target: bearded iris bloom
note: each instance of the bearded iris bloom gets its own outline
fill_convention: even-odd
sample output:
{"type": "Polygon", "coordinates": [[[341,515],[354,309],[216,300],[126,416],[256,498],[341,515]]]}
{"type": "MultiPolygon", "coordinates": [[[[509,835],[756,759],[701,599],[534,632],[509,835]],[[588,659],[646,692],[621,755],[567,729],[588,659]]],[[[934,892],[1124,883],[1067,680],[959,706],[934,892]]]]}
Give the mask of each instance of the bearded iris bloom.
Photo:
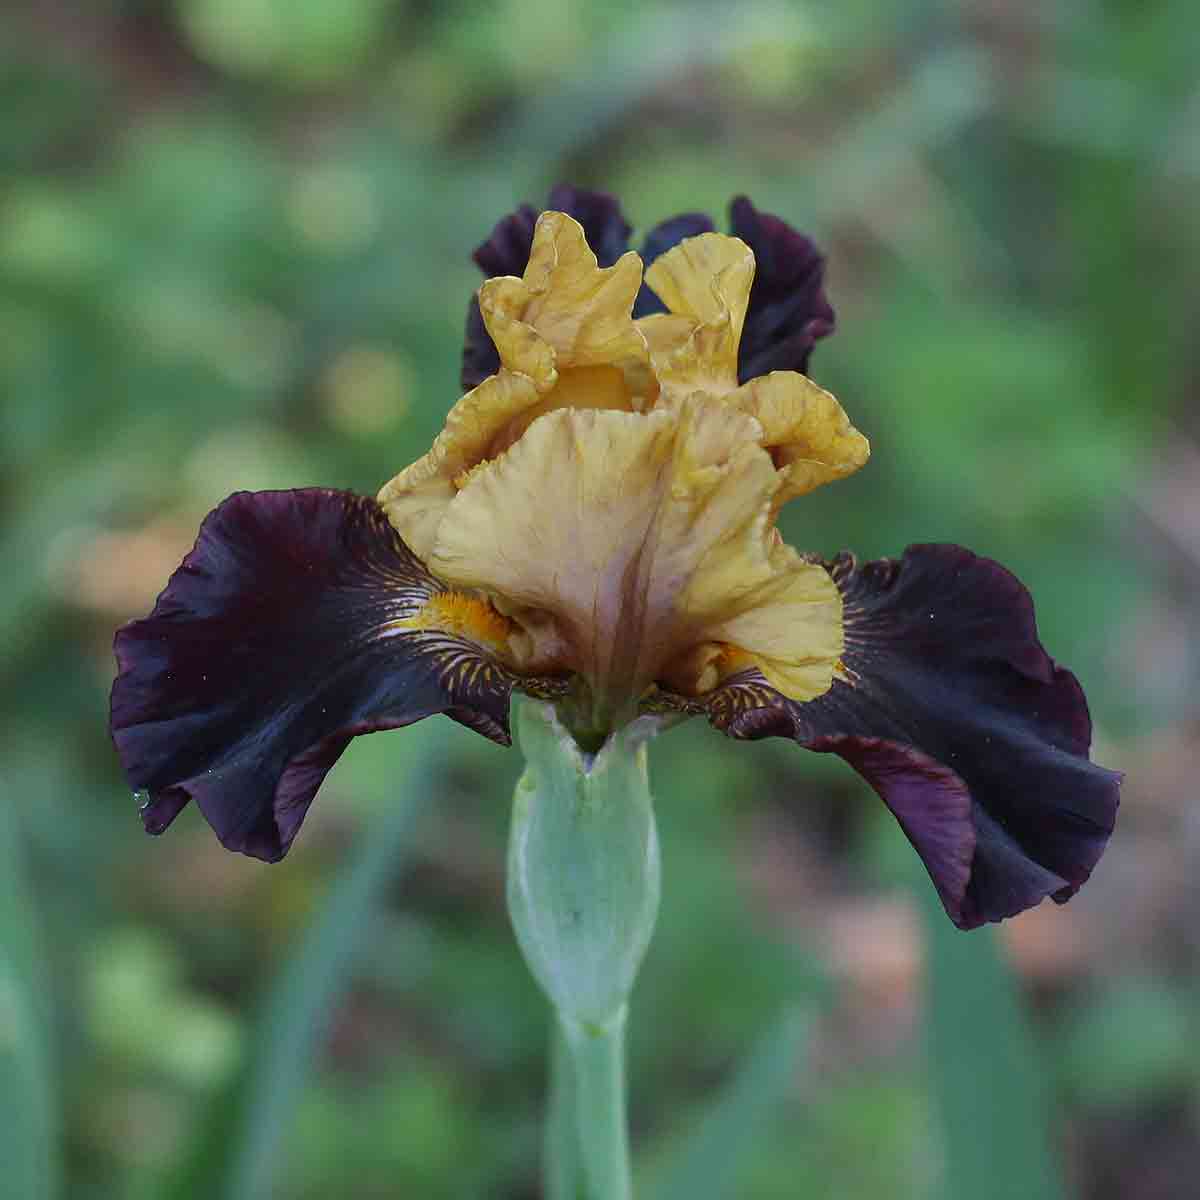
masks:
{"type": "Polygon", "coordinates": [[[732,204],[732,236],[692,213],[652,229],[639,254],[626,249],[630,230],[612,197],[559,187],[542,214],[527,206],[503,220],[475,256],[487,277],[468,313],[462,395],[428,453],[385,485],[376,499],[323,489],[234,494],[212,513],[150,615],[117,633],[111,731],[149,832],[160,833],[194,799],[225,846],[271,862],[284,857],[322,780],[353,737],[442,713],[505,745],[513,690],[553,701],[565,726],[589,749],[643,713],[704,717],[732,738],[788,737],[810,750],[839,754],[867,779],[891,810],[925,864],[950,918],[963,929],[1011,916],[1045,899],[1068,900],[1089,877],[1115,824],[1119,776],[1089,762],[1091,723],[1080,684],[1040,646],[1029,592],[1002,566],[954,545],[913,545],[900,558],[860,564],[847,554],[825,561],[789,548],[774,525],[782,505],[862,468],[870,449],[835,398],[807,377],[809,353],[835,322],[823,289],[823,261],[809,240],[743,198],[732,204]]]}

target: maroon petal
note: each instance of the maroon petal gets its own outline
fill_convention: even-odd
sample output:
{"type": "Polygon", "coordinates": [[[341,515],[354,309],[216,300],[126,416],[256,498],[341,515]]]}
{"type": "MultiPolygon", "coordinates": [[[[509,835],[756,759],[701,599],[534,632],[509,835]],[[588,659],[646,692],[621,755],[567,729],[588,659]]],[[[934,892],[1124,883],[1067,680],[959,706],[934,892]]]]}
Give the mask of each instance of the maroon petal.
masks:
{"type": "Polygon", "coordinates": [[[736,737],[789,736],[810,749],[839,754],[859,770],[889,806],[928,868],[949,915],[963,929],[1012,916],[1050,896],[1061,904],[1089,878],[1115,825],[1120,776],[1088,761],[1092,725],[1083,693],[1073,674],[1051,661],[1038,640],[1031,597],[1005,568],[955,545],[910,546],[901,560],[883,560],[859,566],[847,555],[827,564],[845,599],[845,673],[822,698],[802,704],[783,699],[751,672],[715,692],[708,705],[714,723],[736,737]]]}
{"type": "Polygon", "coordinates": [[[121,628],[114,641],[119,670],[111,698],[111,728],[118,755],[133,788],[147,794],[142,816],[147,831],[160,834],[189,800],[194,798],[225,846],[271,862],[285,855],[323,778],[354,735],[407,725],[433,713],[445,712],[507,745],[507,713],[513,678],[471,643],[429,631],[397,630],[395,623],[413,615],[440,586],[406,547],[373,500],[338,491],[308,490],[233,494],[204,520],[195,546],[173,575],[150,616],[121,628]]]}
{"type": "Polygon", "coordinates": [[[833,332],[836,317],[823,291],[825,260],[811,240],[774,215],[757,211],[747,197],[741,195],[731,202],[731,232],[749,245],[755,255],[756,269],[739,351],[739,382],[743,382],[779,369],[807,373],[809,356],[817,340],[833,332]]]}
{"type": "MultiPolygon", "coordinates": [[[[545,210],[564,212],[578,220],[584,229],[588,243],[602,267],[611,266],[627,249],[631,228],[624,218],[618,200],[606,193],[588,191],[561,183],[551,190],[545,210]]],[[[522,275],[528,262],[538,210],[526,203],[497,223],[490,237],[475,250],[473,258],[486,277],[522,275]]],[[[473,296],[468,308],[460,382],[465,390],[473,389],[499,369],[499,356],[483,321],[477,297],[473,296]]]]}

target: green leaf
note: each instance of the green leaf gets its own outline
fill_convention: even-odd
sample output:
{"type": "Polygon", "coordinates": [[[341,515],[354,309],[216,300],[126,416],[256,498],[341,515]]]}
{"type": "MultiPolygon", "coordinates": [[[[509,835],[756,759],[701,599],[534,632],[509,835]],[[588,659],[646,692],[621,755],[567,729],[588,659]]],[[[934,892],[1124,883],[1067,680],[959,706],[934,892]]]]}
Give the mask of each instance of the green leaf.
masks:
{"type": "Polygon", "coordinates": [[[1023,1009],[1017,985],[992,928],[962,933],[948,920],[932,887],[924,880],[920,890],[927,934],[926,1031],[934,1096],[944,1135],[944,1168],[941,1194],[948,1198],[970,1196],[974,1200],[1060,1200],[1063,1191],[1049,1150],[1049,1116],[1045,1077],[1023,1009]]]}
{"type": "Polygon", "coordinates": [[[200,1195],[236,1200],[263,1200],[274,1193],[285,1136],[311,1071],[315,1051],[350,976],[348,968],[358,952],[388,882],[402,864],[412,824],[423,804],[444,791],[444,779],[456,727],[439,720],[408,736],[424,738],[398,796],[388,802],[380,817],[360,835],[356,852],[332,886],[319,915],[266,995],[251,1039],[252,1049],[243,1068],[214,1100],[188,1160],[164,1188],[163,1196],[200,1195]]]}
{"type": "Polygon", "coordinates": [[[1073,1097],[1096,1109],[1147,1108],[1158,1098],[1185,1091],[1194,1070],[1192,1047],[1194,1023],[1185,991],[1164,975],[1134,974],[1127,978],[1111,980],[1096,988],[1065,1014],[1055,1056],[1060,1081],[1073,1097]]]}
{"type": "Polygon", "coordinates": [[[49,1034],[46,1013],[47,991],[38,969],[40,959],[34,915],[24,881],[20,852],[18,819],[11,805],[0,805],[0,1151],[5,1193],[28,1200],[48,1200],[59,1192],[54,1088],[49,1059],[49,1034]]]}
{"type": "Polygon", "coordinates": [[[667,1152],[666,1161],[653,1172],[652,1184],[644,1191],[649,1200],[715,1200],[736,1196],[745,1163],[773,1110],[788,1094],[805,1041],[808,1023],[803,1013],[790,1009],[746,1057],[724,1092],[713,1103],[681,1145],[667,1152]]]}

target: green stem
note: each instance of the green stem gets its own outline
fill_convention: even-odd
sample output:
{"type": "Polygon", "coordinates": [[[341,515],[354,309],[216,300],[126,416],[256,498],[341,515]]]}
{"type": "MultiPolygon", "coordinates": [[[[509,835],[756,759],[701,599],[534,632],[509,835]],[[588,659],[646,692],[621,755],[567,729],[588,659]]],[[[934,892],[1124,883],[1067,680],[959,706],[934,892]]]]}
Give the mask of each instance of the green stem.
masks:
{"type": "Polygon", "coordinates": [[[555,1018],[552,1027],[550,1057],[550,1082],[543,1145],[543,1200],[578,1200],[581,1173],[580,1142],[576,1112],[575,1078],[571,1055],[561,1023],[555,1018]]]}
{"type": "Polygon", "coordinates": [[[578,1136],[588,1188],[588,1200],[632,1200],[632,1183],[627,1125],[624,1059],[624,1035],[627,1009],[623,1005],[605,1025],[576,1022],[560,1014],[561,1029],[570,1053],[575,1085],[575,1111],[578,1136]]]}
{"type": "Polygon", "coordinates": [[[515,791],[509,845],[507,891],[509,910],[519,945],[534,976],[555,1009],[561,1047],[555,1049],[544,1168],[547,1200],[575,1200],[582,1176],[589,1200],[630,1200],[632,1194],[624,1087],[624,1032],[627,1002],[654,926],[660,891],[659,848],[647,771],[646,743],[659,726],[652,720],[636,722],[610,735],[595,754],[584,752],[546,704],[523,700],[516,708],[516,731],[527,765],[515,791]]]}

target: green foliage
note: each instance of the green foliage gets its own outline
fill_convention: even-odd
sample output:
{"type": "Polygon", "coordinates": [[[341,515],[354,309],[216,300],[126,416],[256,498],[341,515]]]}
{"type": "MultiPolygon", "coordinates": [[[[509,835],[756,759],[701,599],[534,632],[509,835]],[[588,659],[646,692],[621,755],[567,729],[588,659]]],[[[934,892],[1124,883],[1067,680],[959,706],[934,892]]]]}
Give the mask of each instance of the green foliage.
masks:
{"type": "Polygon", "coordinates": [[[1187,1091],[1196,1078],[1194,1013],[1187,997],[1167,979],[1136,975],[1110,982],[1079,1002],[1066,1016],[1060,1034],[1057,1059],[1061,1083],[1067,1093],[1095,1109],[1108,1110],[1125,1103],[1152,1104],[1156,1098],[1187,1091]]]}
{"type": "Polygon", "coordinates": [[[27,887],[15,812],[0,808],[0,1161],[4,1162],[5,1186],[29,1200],[50,1200],[58,1194],[59,1174],[57,1136],[56,1091],[49,1040],[50,1018],[45,976],[39,965],[39,937],[27,887]]]}
{"type": "Polygon", "coordinates": [[[939,1194],[948,1200],[968,1193],[982,1200],[1055,1200],[1063,1194],[1050,1155],[1050,1114],[1044,1077],[1028,1031],[1016,985],[992,929],[967,937],[948,922],[933,889],[921,880],[921,893],[928,943],[926,1038],[929,1046],[932,1093],[941,1125],[944,1168],[939,1194]]]}
{"type": "Polygon", "coordinates": [[[294,1120],[316,1051],[337,1000],[346,986],[347,970],[362,945],[390,876],[402,863],[415,814],[442,789],[451,743],[445,723],[432,726],[421,738],[421,749],[399,798],[393,798],[360,843],[357,854],[343,870],[296,953],[275,978],[250,1037],[250,1049],[241,1068],[212,1102],[193,1154],[174,1186],[177,1192],[224,1197],[228,1200],[253,1200],[271,1195],[282,1164],[284,1131],[294,1120]]]}
{"type": "Polygon", "coordinates": [[[801,1053],[808,1023],[799,1012],[789,1012],[773,1026],[743,1062],[723,1093],[712,1102],[689,1136],[678,1145],[666,1148],[652,1186],[645,1192],[651,1200],[684,1200],[701,1195],[716,1200],[742,1195],[742,1180],[749,1155],[756,1147],[773,1113],[790,1092],[796,1070],[802,1066],[801,1053]]]}
{"type": "Polygon", "coordinates": [[[345,79],[362,67],[372,46],[383,31],[387,5],[381,0],[356,0],[332,6],[319,0],[252,0],[187,0],[179,6],[182,25],[196,51],[215,65],[236,74],[274,78],[280,83],[323,84],[345,79]]]}

